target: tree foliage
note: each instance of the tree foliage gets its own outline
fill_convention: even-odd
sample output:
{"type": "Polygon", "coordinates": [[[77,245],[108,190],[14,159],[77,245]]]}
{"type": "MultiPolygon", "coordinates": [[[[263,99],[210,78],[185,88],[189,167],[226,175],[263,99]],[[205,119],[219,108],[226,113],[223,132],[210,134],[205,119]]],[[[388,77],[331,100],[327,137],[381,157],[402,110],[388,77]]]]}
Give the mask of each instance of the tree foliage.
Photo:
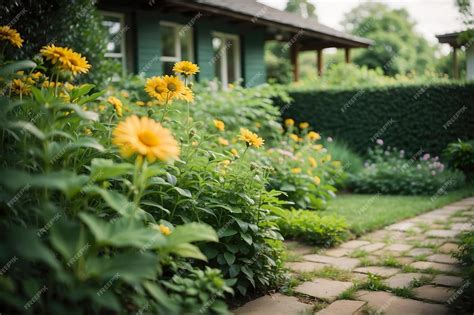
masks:
{"type": "Polygon", "coordinates": [[[317,16],[316,9],[315,5],[313,4],[308,0],[288,0],[287,4],[286,5],[285,11],[296,13],[300,15],[304,18],[312,18],[318,20],[317,16]]]}
{"type": "Polygon", "coordinates": [[[355,35],[366,37],[374,40],[375,44],[371,47],[358,53],[354,59],[354,63],[361,65],[366,65],[370,68],[381,68],[385,74],[390,75],[401,74],[409,72],[413,72],[422,73],[433,68],[434,62],[434,48],[420,35],[415,32],[415,23],[405,9],[391,9],[386,4],[368,2],[361,4],[353,9],[345,15],[343,25],[347,31],[355,35]]]}

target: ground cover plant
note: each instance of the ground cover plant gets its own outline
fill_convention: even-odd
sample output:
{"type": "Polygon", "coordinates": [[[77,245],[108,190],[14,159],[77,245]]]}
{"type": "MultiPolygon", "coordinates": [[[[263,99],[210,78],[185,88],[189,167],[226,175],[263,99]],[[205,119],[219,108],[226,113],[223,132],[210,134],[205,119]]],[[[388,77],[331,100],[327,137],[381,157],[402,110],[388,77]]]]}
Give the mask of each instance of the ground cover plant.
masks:
{"type": "Polygon", "coordinates": [[[378,145],[368,151],[368,159],[363,170],[350,177],[348,187],[356,193],[374,193],[400,195],[427,195],[439,193],[446,191],[453,190],[463,185],[464,181],[464,175],[458,171],[452,171],[447,169],[437,156],[432,157],[429,153],[424,153],[420,151],[416,154],[410,157],[406,157],[405,151],[383,146],[383,140],[377,139],[378,145]]]}

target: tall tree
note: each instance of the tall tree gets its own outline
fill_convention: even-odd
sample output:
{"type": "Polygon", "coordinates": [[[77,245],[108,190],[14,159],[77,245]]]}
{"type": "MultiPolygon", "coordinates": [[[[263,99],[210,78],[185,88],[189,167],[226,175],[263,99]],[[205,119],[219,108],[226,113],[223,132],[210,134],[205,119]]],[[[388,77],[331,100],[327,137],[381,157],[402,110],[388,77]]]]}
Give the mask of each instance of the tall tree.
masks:
{"type": "Polygon", "coordinates": [[[285,10],[285,11],[297,13],[303,17],[304,18],[312,18],[317,20],[316,8],[314,4],[313,4],[308,0],[288,0],[285,10]]]}
{"type": "Polygon", "coordinates": [[[370,2],[359,5],[346,14],[343,23],[346,31],[356,35],[366,37],[374,40],[375,44],[371,47],[358,53],[354,59],[355,64],[366,65],[370,68],[380,68],[388,75],[394,75],[409,72],[416,72],[418,73],[433,69],[434,61],[434,48],[420,35],[414,31],[415,23],[405,9],[391,9],[387,5],[379,3],[370,2]]]}

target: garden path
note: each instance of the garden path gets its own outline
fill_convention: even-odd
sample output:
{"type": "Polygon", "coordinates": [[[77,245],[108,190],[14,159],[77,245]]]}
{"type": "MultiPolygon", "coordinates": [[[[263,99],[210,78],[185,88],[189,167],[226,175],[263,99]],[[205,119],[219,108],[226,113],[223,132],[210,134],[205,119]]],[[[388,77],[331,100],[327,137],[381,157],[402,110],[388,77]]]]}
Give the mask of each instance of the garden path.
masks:
{"type": "Polygon", "coordinates": [[[459,295],[466,284],[460,276],[461,265],[450,254],[458,249],[457,237],[462,231],[474,229],[474,198],[468,198],[444,207],[386,227],[357,239],[346,242],[337,247],[315,253],[314,248],[290,241],[289,246],[296,261],[286,263],[291,272],[291,285],[280,293],[264,296],[250,302],[233,311],[237,315],[276,315],[321,314],[339,315],[352,314],[431,314],[451,314],[450,306],[456,295],[459,295]]]}

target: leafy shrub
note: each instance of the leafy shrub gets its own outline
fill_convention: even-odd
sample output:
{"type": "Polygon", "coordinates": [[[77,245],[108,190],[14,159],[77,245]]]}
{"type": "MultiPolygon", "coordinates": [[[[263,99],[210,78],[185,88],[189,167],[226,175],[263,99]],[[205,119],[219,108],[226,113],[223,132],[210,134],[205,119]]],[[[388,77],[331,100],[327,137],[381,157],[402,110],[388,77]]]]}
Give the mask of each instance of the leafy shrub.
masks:
{"type": "MultiPolygon", "coordinates": [[[[114,89],[92,93],[94,86],[89,84],[75,86],[65,79],[73,77],[72,73],[61,74],[70,64],[60,60],[52,67],[48,61],[38,65],[30,61],[9,64],[0,70],[2,90],[12,97],[0,96],[0,117],[2,136],[0,180],[2,208],[7,209],[0,220],[2,228],[1,260],[12,261],[9,272],[4,274],[0,286],[1,298],[7,312],[25,312],[24,302],[38,296],[27,308],[32,313],[106,313],[115,312],[134,313],[141,311],[164,314],[181,314],[203,309],[203,314],[223,314],[228,312],[221,301],[225,293],[231,293],[230,285],[234,285],[239,293],[276,287],[283,276],[279,243],[282,239],[272,213],[280,208],[279,192],[266,190],[269,168],[253,162],[248,155],[257,149],[253,138],[232,144],[241,158],[236,157],[216,141],[221,134],[209,121],[199,121],[189,116],[189,107],[178,100],[169,105],[168,94],[163,104],[160,94],[147,106],[132,98],[131,91],[114,89]],[[133,130],[137,131],[138,144],[133,141],[133,130]],[[221,268],[203,270],[206,265],[221,268]]],[[[192,100],[192,92],[182,85],[182,94],[173,95],[192,100]]],[[[154,78],[146,84],[161,84],[163,78],[154,78]]],[[[76,58],[73,52],[67,52],[65,58],[76,58]]],[[[181,82],[178,77],[167,79],[181,82]]]]}
{"type": "Polygon", "coordinates": [[[474,139],[474,133],[474,106],[465,103],[469,99],[474,99],[474,83],[432,83],[431,81],[425,84],[347,89],[336,88],[324,90],[289,90],[289,94],[293,101],[290,106],[276,99],[276,105],[280,107],[285,106],[286,110],[282,115],[301,121],[307,121],[318,129],[321,134],[329,135],[347,143],[359,154],[366,154],[368,148],[372,147],[377,134],[384,127],[383,138],[387,145],[403,149],[410,155],[421,149],[432,154],[440,154],[447,144],[462,139],[474,139]]]}
{"type": "Polygon", "coordinates": [[[362,157],[353,151],[349,145],[343,141],[337,139],[327,138],[322,142],[330,155],[336,160],[340,161],[345,172],[351,174],[355,174],[360,171],[363,167],[364,162],[362,157]]]}
{"type": "Polygon", "coordinates": [[[462,287],[461,296],[457,296],[457,299],[455,305],[459,313],[471,313],[474,309],[474,303],[472,297],[474,294],[474,287],[471,285],[474,281],[474,231],[466,232],[461,234],[460,241],[460,246],[459,251],[454,254],[453,256],[460,260],[463,265],[464,269],[464,273],[463,277],[465,281],[462,287]]]}
{"type": "Polygon", "coordinates": [[[444,152],[448,160],[450,166],[463,172],[468,180],[474,180],[474,141],[464,142],[458,139],[458,142],[450,143],[447,147],[444,152]]]}
{"type": "Polygon", "coordinates": [[[411,195],[444,194],[446,190],[451,190],[455,189],[463,184],[464,178],[462,173],[446,170],[444,165],[440,162],[438,157],[432,157],[428,154],[412,156],[410,159],[407,159],[403,150],[398,151],[397,149],[388,147],[385,150],[382,145],[377,145],[374,149],[370,149],[368,154],[369,158],[362,171],[350,177],[348,187],[357,193],[371,193],[392,194],[411,195]]]}
{"type": "Polygon", "coordinates": [[[297,239],[302,240],[315,245],[330,247],[345,240],[349,235],[348,226],[344,218],[331,215],[321,215],[313,211],[301,210],[296,210],[284,210],[284,213],[280,213],[281,218],[278,222],[281,232],[286,238],[297,239]]]}

